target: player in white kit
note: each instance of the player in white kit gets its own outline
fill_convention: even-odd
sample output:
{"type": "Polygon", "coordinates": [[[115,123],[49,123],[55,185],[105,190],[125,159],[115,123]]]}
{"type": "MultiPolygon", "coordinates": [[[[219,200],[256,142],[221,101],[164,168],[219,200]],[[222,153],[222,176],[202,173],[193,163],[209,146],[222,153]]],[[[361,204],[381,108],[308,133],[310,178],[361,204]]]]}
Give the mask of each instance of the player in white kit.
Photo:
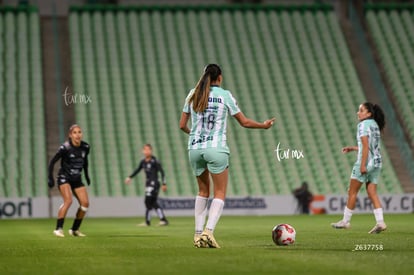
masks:
{"type": "Polygon", "coordinates": [[[221,68],[216,64],[209,64],[205,68],[203,73],[195,88],[191,90],[186,99],[180,122],[180,129],[189,135],[188,146],[190,163],[193,171],[198,183],[199,191],[195,201],[195,226],[194,245],[199,248],[203,247],[220,248],[213,235],[214,230],[223,210],[228,180],[228,174],[229,158],[230,152],[226,140],[226,126],[228,114],[235,117],[242,127],[250,128],[269,129],[273,124],[275,119],[270,119],[260,123],[245,117],[239,108],[236,101],[231,92],[220,87],[223,79],[221,68]],[[209,216],[206,227],[204,228],[207,212],[207,205],[210,192],[210,176],[212,177],[214,188],[214,198],[211,204],[209,212],[209,216]],[[187,125],[191,118],[191,130],[187,125]]]}

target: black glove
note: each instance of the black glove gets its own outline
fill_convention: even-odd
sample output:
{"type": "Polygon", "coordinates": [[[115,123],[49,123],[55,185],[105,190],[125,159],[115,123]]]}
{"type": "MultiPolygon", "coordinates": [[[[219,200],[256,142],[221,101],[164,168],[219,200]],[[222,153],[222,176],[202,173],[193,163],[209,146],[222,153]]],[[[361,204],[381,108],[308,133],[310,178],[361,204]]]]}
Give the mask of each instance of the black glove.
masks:
{"type": "Polygon", "coordinates": [[[52,179],[54,178],[48,178],[48,184],[49,188],[53,188],[55,184],[54,180],[52,179]]]}
{"type": "Polygon", "coordinates": [[[87,178],[86,179],[88,186],[91,184],[90,178],[89,177],[87,178]]]}

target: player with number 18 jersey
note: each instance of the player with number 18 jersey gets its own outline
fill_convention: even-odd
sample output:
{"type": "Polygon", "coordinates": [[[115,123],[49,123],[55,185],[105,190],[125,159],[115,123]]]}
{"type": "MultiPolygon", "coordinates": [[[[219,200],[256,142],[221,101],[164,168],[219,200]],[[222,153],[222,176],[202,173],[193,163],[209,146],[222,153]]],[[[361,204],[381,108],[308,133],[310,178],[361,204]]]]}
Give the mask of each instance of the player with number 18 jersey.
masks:
{"type": "Polygon", "coordinates": [[[235,99],[230,92],[220,87],[223,80],[221,69],[217,64],[208,64],[204,69],[203,73],[193,90],[192,89],[186,99],[180,121],[180,129],[187,134],[189,134],[188,147],[189,160],[199,188],[194,207],[195,223],[194,246],[198,248],[220,248],[214,237],[213,232],[224,208],[224,203],[228,181],[229,153],[226,134],[227,119],[230,114],[245,128],[268,129],[273,125],[274,119],[267,120],[262,123],[257,122],[244,116],[240,110],[235,99]],[[211,203],[208,216],[207,224],[205,225],[208,201],[210,194],[210,176],[214,186],[214,198],[211,203]],[[191,129],[186,125],[191,118],[191,129]]]}
{"type": "Polygon", "coordinates": [[[208,105],[205,111],[200,113],[195,112],[193,108],[188,104],[189,100],[194,92],[194,89],[190,91],[189,95],[187,97],[183,112],[191,114],[191,130],[189,136],[188,149],[222,148],[225,151],[229,153],[229,151],[226,140],[227,117],[229,113],[232,117],[241,111],[240,110],[235,99],[232,95],[231,92],[220,87],[212,85],[208,101],[208,105]]]}

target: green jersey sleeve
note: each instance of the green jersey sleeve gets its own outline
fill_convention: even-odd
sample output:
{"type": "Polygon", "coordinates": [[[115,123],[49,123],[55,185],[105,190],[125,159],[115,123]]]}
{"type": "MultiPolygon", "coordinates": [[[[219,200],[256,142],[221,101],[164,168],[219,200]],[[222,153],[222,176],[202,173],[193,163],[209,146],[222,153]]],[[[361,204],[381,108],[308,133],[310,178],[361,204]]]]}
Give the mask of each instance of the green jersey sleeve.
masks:
{"type": "Polygon", "coordinates": [[[238,105],[236,100],[233,96],[229,90],[225,102],[226,106],[228,109],[231,116],[233,116],[240,112],[241,111],[238,105]]]}
{"type": "Polygon", "coordinates": [[[194,89],[191,89],[185,100],[184,106],[183,108],[183,112],[186,113],[191,113],[191,107],[189,103],[189,101],[194,92],[194,89]]]}

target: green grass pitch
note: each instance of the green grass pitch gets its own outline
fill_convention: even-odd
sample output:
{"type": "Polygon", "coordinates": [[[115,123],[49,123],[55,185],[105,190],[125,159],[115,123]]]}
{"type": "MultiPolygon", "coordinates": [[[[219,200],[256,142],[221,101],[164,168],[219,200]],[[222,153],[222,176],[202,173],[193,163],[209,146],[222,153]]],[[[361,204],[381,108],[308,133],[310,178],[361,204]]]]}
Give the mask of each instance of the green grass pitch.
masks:
{"type": "MultiPolygon", "coordinates": [[[[414,226],[412,213],[405,215],[385,215],[389,230],[377,235],[370,235],[366,233],[374,224],[373,215],[354,215],[351,230],[333,230],[329,224],[338,220],[340,216],[270,216],[222,217],[214,235],[223,249],[197,249],[192,246],[193,230],[193,218],[170,218],[171,225],[167,227],[159,227],[139,228],[134,225],[143,220],[127,218],[86,219],[81,230],[89,236],[85,238],[76,238],[67,236],[63,239],[58,239],[51,234],[56,220],[0,220],[0,274],[152,274],[277,274],[411,274],[414,261],[414,226]],[[291,223],[297,231],[296,245],[285,247],[278,247],[273,244],[271,238],[271,230],[277,223],[291,223]],[[383,251],[370,250],[353,251],[357,245],[383,245],[383,251]]],[[[70,227],[72,219],[67,219],[65,229],[70,227]]]]}

